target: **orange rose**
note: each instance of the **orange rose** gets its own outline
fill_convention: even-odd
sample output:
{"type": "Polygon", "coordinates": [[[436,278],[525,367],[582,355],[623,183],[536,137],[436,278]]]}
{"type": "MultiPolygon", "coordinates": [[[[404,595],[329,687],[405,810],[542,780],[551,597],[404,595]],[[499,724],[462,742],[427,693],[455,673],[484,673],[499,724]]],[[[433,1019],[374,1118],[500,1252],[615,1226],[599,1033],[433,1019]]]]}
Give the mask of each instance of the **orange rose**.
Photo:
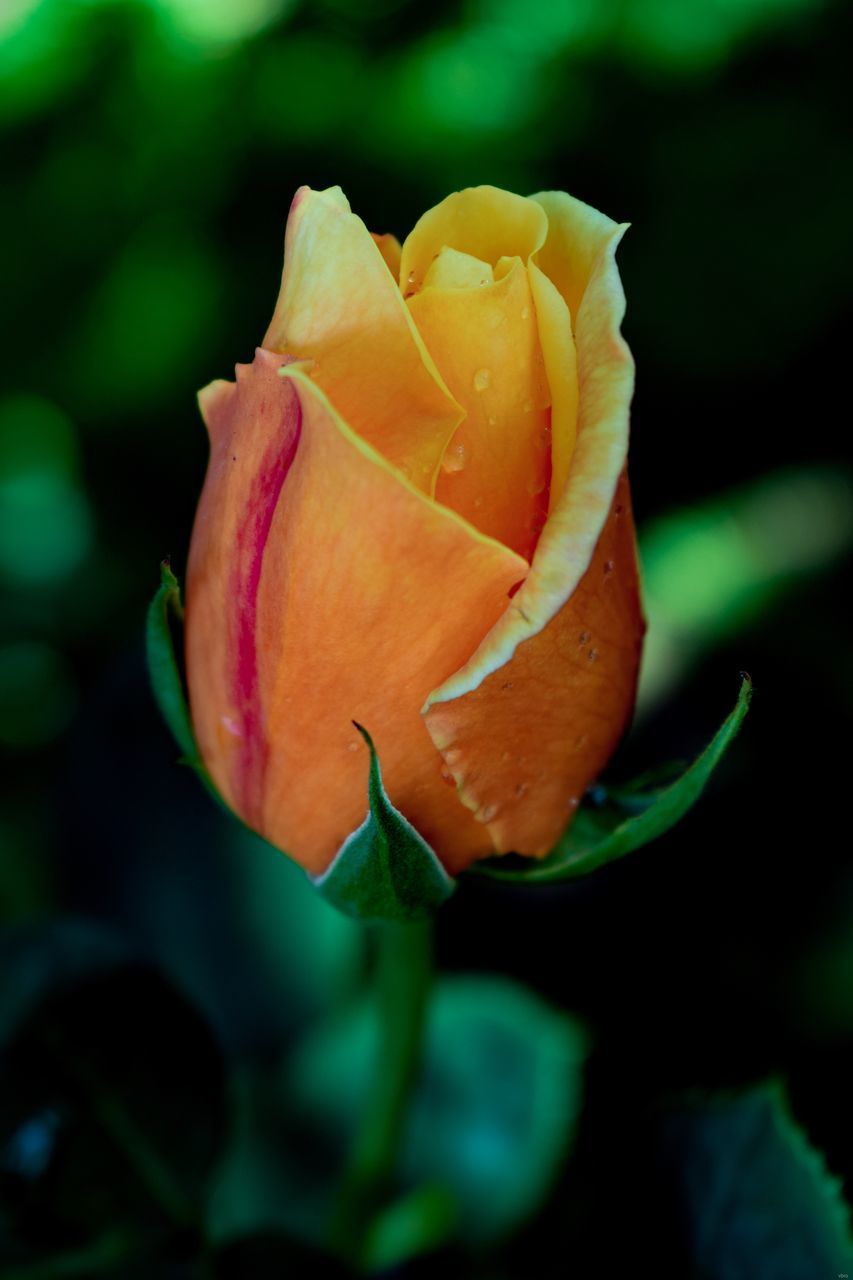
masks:
{"type": "Polygon", "coordinates": [[[422,217],[402,247],[390,236],[371,236],[338,189],[298,192],[287,225],[283,282],[272,323],[252,365],[238,366],[236,382],[214,381],[200,396],[212,452],[192,538],[187,584],[186,653],[192,719],[202,758],[222,796],[248,824],[315,874],[324,870],[366,813],[366,751],[352,721],[363,723],[375,742],[388,795],[453,873],[495,851],[540,856],[551,848],[622,735],[632,707],[643,630],[626,464],[633,362],[618,329],[625,305],[614,256],[623,228],[562,192],[523,198],[485,186],[452,195],[422,217]]]}

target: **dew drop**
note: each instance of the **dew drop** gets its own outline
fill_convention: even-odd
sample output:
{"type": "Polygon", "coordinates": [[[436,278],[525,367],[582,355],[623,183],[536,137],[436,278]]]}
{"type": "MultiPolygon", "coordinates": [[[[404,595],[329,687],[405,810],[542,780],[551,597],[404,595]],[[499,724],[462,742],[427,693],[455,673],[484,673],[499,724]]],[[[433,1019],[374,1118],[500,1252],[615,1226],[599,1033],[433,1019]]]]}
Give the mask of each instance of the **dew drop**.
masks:
{"type": "Polygon", "coordinates": [[[347,752],[353,753],[357,751],[359,744],[358,740],[350,740],[347,745],[347,752]]]}
{"type": "Polygon", "coordinates": [[[524,413],[531,413],[533,409],[533,403],[531,399],[525,399],[522,406],[524,413]]]}
{"type": "Polygon", "coordinates": [[[460,472],[464,468],[466,460],[466,453],[464,444],[458,443],[450,446],[447,450],[442,461],[442,469],[448,473],[455,473],[460,472]]]}
{"type": "Polygon", "coordinates": [[[502,690],[506,690],[507,691],[513,688],[513,681],[505,681],[501,686],[502,690]]]}
{"type": "Polygon", "coordinates": [[[519,798],[523,797],[529,790],[529,784],[525,782],[520,782],[514,786],[514,794],[519,798]]]}
{"type": "Polygon", "coordinates": [[[521,312],[521,320],[527,320],[530,315],[530,309],[528,306],[524,306],[521,312]]]}
{"type": "Polygon", "coordinates": [[[606,576],[612,573],[615,567],[615,563],[612,559],[606,561],[604,565],[604,572],[606,576]]]}
{"type": "Polygon", "coordinates": [[[221,723],[228,733],[236,737],[243,737],[242,729],[236,719],[228,715],[221,716],[221,723]]]}
{"type": "Polygon", "coordinates": [[[584,630],[579,634],[578,639],[578,644],[581,646],[585,644],[589,641],[591,637],[588,631],[584,630]]]}
{"type": "Polygon", "coordinates": [[[448,785],[455,785],[455,780],[452,773],[446,768],[442,767],[440,774],[441,778],[448,785]]]}
{"type": "Polygon", "coordinates": [[[579,798],[576,796],[572,796],[569,800],[569,808],[573,809],[577,808],[579,804],[579,798]]]}
{"type": "Polygon", "coordinates": [[[498,806],[492,803],[482,807],[476,815],[477,820],[483,823],[487,823],[493,820],[498,811],[498,806]]]}
{"type": "Polygon", "coordinates": [[[473,380],[473,386],[476,392],[483,392],[488,388],[491,382],[491,371],[485,367],[476,371],[473,380]]]}
{"type": "Polygon", "coordinates": [[[545,491],[546,486],[546,482],[543,477],[534,475],[528,480],[527,487],[527,491],[530,496],[537,496],[545,491]]]}
{"type": "Polygon", "coordinates": [[[600,654],[597,649],[593,647],[588,650],[587,657],[590,662],[595,662],[600,654]]]}
{"type": "Polygon", "coordinates": [[[483,497],[476,497],[473,503],[474,507],[478,509],[483,506],[483,497]]]}
{"type": "Polygon", "coordinates": [[[444,756],[445,760],[448,765],[451,765],[459,760],[462,754],[460,749],[456,748],[452,748],[445,751],[444,756]]]}

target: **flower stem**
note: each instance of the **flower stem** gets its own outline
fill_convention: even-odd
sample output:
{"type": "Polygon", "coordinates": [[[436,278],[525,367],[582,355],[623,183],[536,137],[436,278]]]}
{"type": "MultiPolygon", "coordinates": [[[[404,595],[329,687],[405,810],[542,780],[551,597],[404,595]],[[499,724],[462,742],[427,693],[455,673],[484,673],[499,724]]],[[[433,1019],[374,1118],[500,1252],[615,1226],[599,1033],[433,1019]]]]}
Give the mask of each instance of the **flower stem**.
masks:
{"type": "Polygon", "coordinates": [[[398,1157],[411,1093],[417,1075],[432,972],[431,923],[421,922],[413,924],[376,926],[374,935],[376,946],[375,988],[379,1023],[376,1060],[345,1172],[332,1235],[340,1251],[355,1261],[361,1260],[372,1217],[388,1193],[398,1157]]]}

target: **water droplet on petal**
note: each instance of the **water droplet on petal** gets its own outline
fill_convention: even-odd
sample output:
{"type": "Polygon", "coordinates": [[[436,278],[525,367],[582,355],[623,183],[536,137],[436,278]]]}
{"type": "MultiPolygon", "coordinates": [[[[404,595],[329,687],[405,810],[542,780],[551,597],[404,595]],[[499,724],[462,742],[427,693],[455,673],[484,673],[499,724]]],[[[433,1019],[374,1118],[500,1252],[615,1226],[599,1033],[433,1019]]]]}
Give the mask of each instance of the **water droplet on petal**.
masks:
{"type": "Polygon", "coordinates": [[[448,785],[455,785],[455,780],[452,773],[446,768],[442,767],[440,774],[441,778],[448,785]]]}
{"type": "Polygon", "coordinates": [[[546,485],[545,479],[541,476],[534,475],[528,480],[527,487],[527,492],[532,496],[536,496],[544,492],[546,485]]]}
{"type": "Polygon", "coordinates": [[[529,784],[525,782],[521,782],[515,785],[514,791],[515,795],[519,798],[523,797],[529,789],[529,784]]]}
{"type": "Polygon", "coordinates": [[[473,386],[476,392],[483,392],[488,388],[491,382],[491,371],[485,367],[476,371],[473,380],[473,386]]]}
{"type": "Polygon", "coordinates": [[[483,497],[476,497],[473,504],[475,508],[480,509],[483,505],[483,497]]]}
{"type": "Polygon", "coordinates": [[[462,753],[460,749],[456,748],[453,748],[445,751],[444,756],[445,760],[448,765],[451,765],[460,759],[462,753]]]}
{"type": "Polygon", "coordinates": [[[612,573],[615,567],[615,563],[612,559],[606,561],[604,565],[604,572],[606,576],[612,573]]]}
{"type": "Polygon", "coordinates": [[[587,657],[590,662],[595,662],[600,654],[597,649],[593,647],[588,650],[587,657]]]}
{"type": "Polygon", "coordinates": [[[442,461],[442,469],[448,473],[455,473],[460,472],[464,468],[466,460],[466,453],[464,444],[458,443],[450,446],[447,450],[442,461]]]}
{"type": "Polygon", "coordinates": [[[521,312],[521,320],[527,320],[530,315],[530,309],[528,306],[524,306],[521,312]]]}
{"type": "Polygon", "coordinates": [[[221,717],[221,723],[228,733],[236,737],[243,737],[243,732],[237,720],[229,715],[225,715],[221,717]]]}
{"type": "Polygon", "coordinates": [[[498,806],[493,803],[482,807],[476,815],[477,820],[483,823],[487,823],[493,820],[498,811],[498,806]]]}
{"type": "Polygon", "coordinates": [[[569,799],[569,808],[573,809],[577,808],[579,804],[579,798],[576,796],[574,796],[569,799]]]}
{"type": "Polygon", "coordinates": [[[578,639],[578,644],[582,646],[588,642],[591,637],[588,631],[584,630],[579,634],[578,639]]]}
{"type": "Polygon", "coordinates": [[[359,744],[358,740],[350,740],[347,745],[347,751],[352,753],[358,750],[359,744]]]}
{"type": "Polygon", "coordinates": [[[532,400],[526,399],[523,403],[523,409],[524,413],[528,413],[532,412],[534,406],[532,400]]]}

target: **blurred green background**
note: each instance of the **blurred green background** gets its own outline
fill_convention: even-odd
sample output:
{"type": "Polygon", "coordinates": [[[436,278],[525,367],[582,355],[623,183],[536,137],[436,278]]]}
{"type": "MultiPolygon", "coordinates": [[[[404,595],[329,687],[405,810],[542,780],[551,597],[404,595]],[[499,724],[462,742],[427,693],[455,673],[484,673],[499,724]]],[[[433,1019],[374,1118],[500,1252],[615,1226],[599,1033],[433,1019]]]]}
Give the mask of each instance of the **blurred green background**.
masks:
{"type": "MultiPolygon", "coordinates": [[[[545,1098],[545,1127],[493,1132],[487,1108],[473,1131],[446,1111],[464,1141],[428,1158],[423,1115],[410,1179],[454,1169],[472,1187],[469,1219],[507,1193],[501,1227],[476,1228],[460,1275],[515,1276],[586,1274],[619,1256],[664,1275],[736,1275],[699,1254],[703,1206],[682,1141],[670,1143],[658,1112],[682,1094],[784,1079],[796,1118],[849,1191],[853,1186],[853,878],[846,808],[853,680],[848,603],[853,520],[847,366],[853,286],[849,5],[816,0],[440,0],[429,6],[398,0],[4,0],[0,9],[0,107],[4,184],[0,213],[5,320],[0,360],[0,704],[4,1075],[0,1129],[0,1275],[137,1275],[149,1276],[318,1274],[332,1263],[307,1253],[324,1177],[337,1158],[291,1103],[323,1075],[307,1043],[328,1010],[349,1009],[366,964],[359,932],[313,899],[300,873],[220,817],[182,769],[148,695],[142,648],[143,617],[165,553],[182,569],[207,452],[193,392],[252,356],[276,301],[286,212],[296,187],[340,184],[370,228],[404,235],[421,212],[453,189],[486,181],[523,193],[556,186],[633,225],[619,253],[629,306],[625,330],[639,366],[631,459],[651,627],[636,727],[611,770],[617,778],[696,752],[733,702],[740,668],[750,670],[757,691],[749,723],[699,809],[657,846],[574,887],[522,891],[471,881],[440,915],[439,956],[444,971],[504,974],[548,999],[493,1004],[528,1037],[518,1088],[572,1059],[571,1087],[545,1098]],[[167,1187],[138,1153],[126,1195],[115,1149],[105,1154],[78,1097],[112,1097],[119,1082],[139,1132],[160,1135],[167,1187]],[[44,1036],[64,1062],[84,1047],[97,1058],[68,1081],[44,1066],[44,1036]],[[201,1201],[214,1239],[246,1238],[201,1259],[193,1224],[201,1201]],[[552,1173],[527,1201],[507,1189],[548,1166],[552,1173]],[[528,1222],[496,1252],[501,1231],[528,1222]],[[588,1050],[582,1105],[577,1064],[588,1050]]],[[[438,1227],[406,1274],[436,1267],[438,1227]]],[[[437,1018],[452,1026],[461,988],[450,986],[437,1018]]],[[[516,1079],[499,1047],[484,1074],[516,1079]]],[[[395,1223],[376,1257],[394,1263],[395,1223]]]]}

